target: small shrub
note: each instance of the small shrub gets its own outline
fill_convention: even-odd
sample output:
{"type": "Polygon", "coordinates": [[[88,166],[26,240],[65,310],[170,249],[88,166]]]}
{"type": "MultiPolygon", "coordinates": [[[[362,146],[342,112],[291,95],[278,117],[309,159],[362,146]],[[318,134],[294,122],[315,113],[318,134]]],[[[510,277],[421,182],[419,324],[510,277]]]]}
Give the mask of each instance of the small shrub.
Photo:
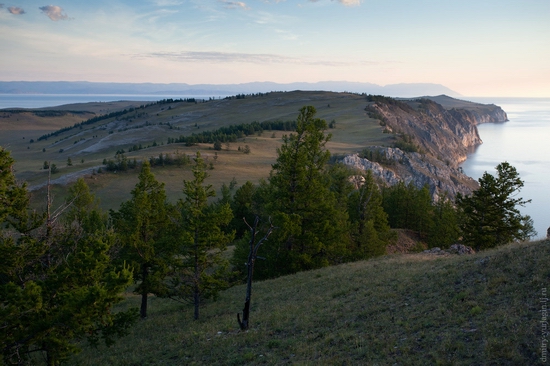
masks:
{"type": "Polygon", "coordinates": [[[482,313],[482,309],[481,307],[476,305],[476,306],[471,309],[470,312],[471,315],[474,316],[482,313]]]}

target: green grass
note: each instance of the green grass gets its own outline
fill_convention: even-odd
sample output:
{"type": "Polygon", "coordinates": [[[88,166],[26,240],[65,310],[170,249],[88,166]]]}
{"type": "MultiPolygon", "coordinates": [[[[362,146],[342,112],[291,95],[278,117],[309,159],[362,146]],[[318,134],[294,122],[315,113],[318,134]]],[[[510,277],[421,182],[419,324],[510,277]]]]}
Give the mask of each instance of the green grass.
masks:
{"type": "MultiPolygon", "coordinates": [[[[219,300],[203,307],[200,320],[192,321],[192,308],[167,300],[151,297],[149,318],[137,323],[129,336],[122,338],[113,348],[86,349],[70,362],[77,365],[256,365],[260,364],[337,365],[533,365],[540,363],[541,321],[540,297],[550,278],[550,241],[514,244],[468,256],[397,255],[305,272],[272,280],[254,283],[252,301],[250,330],[241,333],[235,315],[243,309],[245,286],[234,287],[222,293],[219,300]]],[[[140,300],[132,294],[122,306],[137,306],[140,300]]]]}

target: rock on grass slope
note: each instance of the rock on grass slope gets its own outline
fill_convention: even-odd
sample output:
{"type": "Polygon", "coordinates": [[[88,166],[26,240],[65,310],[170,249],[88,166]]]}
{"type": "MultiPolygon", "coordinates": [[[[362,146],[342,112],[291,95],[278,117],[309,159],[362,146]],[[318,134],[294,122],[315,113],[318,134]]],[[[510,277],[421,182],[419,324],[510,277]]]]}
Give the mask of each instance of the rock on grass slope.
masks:
{"type": "MultiPolygon", "coordinates": [[[[206,306],[199,321],[193,321],[191,307],[155,297],[151,304],[150,317],[136,326],[128,337],[121,339],[112,349],[86,350],[72,361],[80,365],[291,365],[533,365],[542,364],[543,315],[550,276],[550,241],[513,244],[468,256],[396,255],[300,273],[254,284],[251,315],[251,330],[240,332],[235,315],[243,308],[245,286],[233,287],[222,294],[219,300],[206,306]]],[[[126,306],[138,305],[138,299],[129,294],[126,306]]]]}

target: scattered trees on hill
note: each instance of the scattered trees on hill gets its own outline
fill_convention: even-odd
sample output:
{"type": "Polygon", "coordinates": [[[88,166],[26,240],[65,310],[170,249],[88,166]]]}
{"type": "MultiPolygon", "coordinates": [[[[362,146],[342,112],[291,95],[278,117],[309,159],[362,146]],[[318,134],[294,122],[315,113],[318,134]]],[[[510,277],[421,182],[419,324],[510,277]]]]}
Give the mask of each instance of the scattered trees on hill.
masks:
{"type": "Polygon", "coordinates": [[[213,131],[206,131],[196,134],[194,133],[188,136],[181,135],[176,138],[168,138],[167,143],[184,143],[188,146],[192,146],[201,143],[209,143],[213,144],[218,142],[223,143],[236,142],[237,139],[263,132],[264,130],[273,131],[271,130],[294,131],[296,127],[296,121],[266,121],[262,122],[255,122],[236,125],[225,126],[213,131]]]}
{"type": "Polygon", "coordinates": [[[115,172],[118,171],[126,171],[129,169],[134,169],[137,167],[137,163],[136,159],[130,160],[121,152],[117,152],[114,160],[110,159],[103,159],[103,165],[105,165],[105,170],[115,172]]]}
{"type": "Polygon", "coordinates": [[[177,151],[174,153],[160,153],[157,158],[153,156],[149,158],[149,162],[151,167],[160,166],[174,166],[181,167],[189,165],[191,163],[191,159],[187,154],[177,151]]]}
{"type": "Polygon", "coordinates": [[[107,114],[94,117],[80,123],[76,123],[72,126],[65,127],[53,132],[40,136],[36,141],[46,140],[51,137],[57,136],[74,128],[81,127],[87,125],[93,124],[97,122],[121,116],[127,113],[131,112],[135,110],[133,107],[129,109],[124,109],[123,111],[113,112],[107,114]]]}

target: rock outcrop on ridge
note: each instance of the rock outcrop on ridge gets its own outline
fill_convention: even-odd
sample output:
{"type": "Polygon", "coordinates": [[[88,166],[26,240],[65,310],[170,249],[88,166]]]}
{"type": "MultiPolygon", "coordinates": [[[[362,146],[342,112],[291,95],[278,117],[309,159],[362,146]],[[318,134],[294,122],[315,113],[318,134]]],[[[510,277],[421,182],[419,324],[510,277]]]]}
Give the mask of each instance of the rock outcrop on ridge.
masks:
{"type": "Polygon", "coordinates": [[[454,198],[458,192],[466,196],[472,193],[478,186],[477,182],[473,179],[465,174],[459,169],[447,165],[442,161],[427,155],[422,155],[418,153],[405,153],[400,148],[374,147],[371,149],[377,149],[380,153],[385,155],[389,162],[396,162],[383,165],[360,157],[359,154],[348,155],[343,159],[343,163],[352,167],[365,171],[370,170],[374,177],[391,186],[402,180],[406,185],[411,184],[419,188],[428,185],[430,192],[434,201],[437,201],[442,195],[446,195],[450,198],[454,198]]]}
{"type": "Polygon", "coordinates": [[[476,126],[482,123],[507,121],[507,115],[500,107],[493,105],[486,105],[462,101],[443,96],[410,100],[395,100],[390,97],[370,97],[370,104],[365,108],[371,117],[379,119],[386,132],[395,134],[395,147],[385,147],[375,146],[368,149],[376,159],[369,158],[356,154],[347,156],[342,160],[346,164],[362,170],[371,170],[373,175],[389,185],[393,185],[400,181],[420,187],[428,185],[434,201],[445,194],[452,199],[458,193],[469,194],[478,186],[476,181],[464,174],[459,166],[474,149],[482,143],[476,126]]]}

